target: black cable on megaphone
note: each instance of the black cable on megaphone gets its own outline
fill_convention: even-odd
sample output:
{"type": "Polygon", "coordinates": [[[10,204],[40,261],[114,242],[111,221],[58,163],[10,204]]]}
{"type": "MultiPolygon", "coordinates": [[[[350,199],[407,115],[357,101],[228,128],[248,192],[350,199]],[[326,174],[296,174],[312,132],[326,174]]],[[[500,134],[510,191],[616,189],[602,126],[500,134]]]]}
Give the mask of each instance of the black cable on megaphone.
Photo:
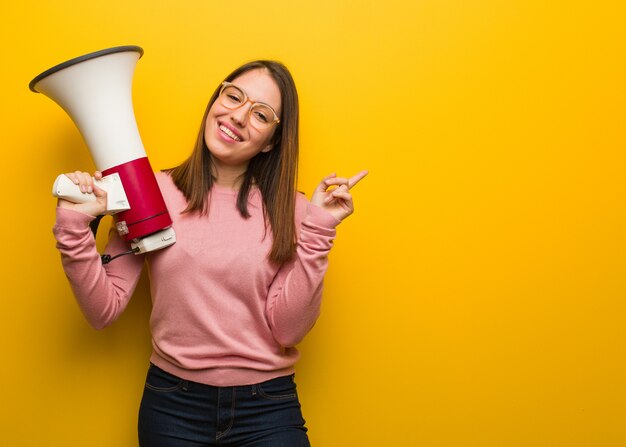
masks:
{"type": "MultiPolygon", "coordinates": [[[[122,253],[116,255],[104,254],[100,255],[101,260],[103,264],[107,264],[116,259],[122,256],[131,254],[135,254],[139,253],[139,248],[134,248],[122,253]]],[[[97,237],[97,232],[101,221],[104,215],[98,215],[95,219],[90,222],[89,226],[95,239],[96,235],[97,237]]]]}

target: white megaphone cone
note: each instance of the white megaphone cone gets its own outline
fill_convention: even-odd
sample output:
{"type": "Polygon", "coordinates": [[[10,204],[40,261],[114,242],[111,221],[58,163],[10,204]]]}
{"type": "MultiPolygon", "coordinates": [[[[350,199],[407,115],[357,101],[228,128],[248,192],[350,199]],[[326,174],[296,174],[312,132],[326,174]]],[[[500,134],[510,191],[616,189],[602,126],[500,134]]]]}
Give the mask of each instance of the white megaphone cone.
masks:
{"type": "MultiPolygon", "coordinates": [[[[132,102],[132,80],[136,64],[144,51],[138,46],[123,46],[103,50],[85,55],[60,64],[40,74],[31,81],[29,86],[32,91],[46,95],[62,107],[76,124],[88,147],[96,167],[105,177],[97,184],[108,193],[107,213],[114,214],[118,233],[139,252],[151,251],[169,246],[175,242],[175,234],[170,227],[172,222],[144,149],[135,120],[132,102]]],[[[96,199],[93,194],[83,194],[66,176],[62,175],[55,180],[53,195],[78,203],[96,199]]]]}

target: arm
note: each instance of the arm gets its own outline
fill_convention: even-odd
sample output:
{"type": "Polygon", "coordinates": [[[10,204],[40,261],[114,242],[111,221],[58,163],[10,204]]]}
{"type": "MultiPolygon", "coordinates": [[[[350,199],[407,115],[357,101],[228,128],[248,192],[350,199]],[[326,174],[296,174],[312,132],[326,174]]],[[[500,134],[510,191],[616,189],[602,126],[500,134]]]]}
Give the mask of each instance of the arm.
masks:
{"type": "MultiPolygon", "coordinates": [[[[142,269],[144,257],[133,255],[123,256],[104,266],[96,249],[96,243],[88,224],[95,218],[91,213],[100,210],[88,210],[60,200],[57,209],[57,220],[53,230],[61,256],[63,268],[82,311],[89,323],[98,330],[114,322],[124,310],[138,281],[142,269]]],[[[129,246],[112,230],[107,248],[108,252],[115,254],[127,251],[129,246]]],[[[106,203],[106,193],[101,190],[93,190],[99,198],[104,198],[103,202],[106,203]]]]}
{"type": "Polygon", "coordinates": [[[319,316],[322,296],[323,280],[328,264],[328,254],[332,246],[336,232],[335,227],[340,221],[327,212],[313,204],[308,204],[305,216],[300,227],[297,243],[296,254],[293,260],[282,266],[276,276],[269,291],[266,312],[269,324],[275,339],[283,346],[288,347],[293,346],[300,342],[313,326],[319,316]]]}
{"type": "Polygon", "coordinates": [[[323,282],[328,263],[328,253],[332,247],[337,225],[354,211],[352,197],[349,190],[367,175],[367,171],[362,171],[350,179],[337,177],[333,174],[324,178],[316,188],[301,225],[297,241],[297,247],[295,259],[282,266],[270,288],[266,311],[269,324],[275,339],[284,347],[294,346],[301,341],[314,325],[320,312],[323,282]]]}

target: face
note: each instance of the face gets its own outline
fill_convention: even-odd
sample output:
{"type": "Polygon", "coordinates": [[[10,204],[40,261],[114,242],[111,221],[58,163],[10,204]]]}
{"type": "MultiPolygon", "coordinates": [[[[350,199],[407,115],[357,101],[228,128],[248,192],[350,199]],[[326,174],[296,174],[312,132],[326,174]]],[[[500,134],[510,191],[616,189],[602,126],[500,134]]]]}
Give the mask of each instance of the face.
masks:
{"type": "MultiPolygon", "coordinates": [[[[270,142],[277,126],[259,130],[250,123],[251,118],[249,112],[252,103],[248,102],[236,109],[230,109],[222,105],[219,99],[211,106],[205,124],[205,142],[214,159],[216,166],[226,165],[232,168],[236,167],[245,170],[250,159],[260,152],[267,152],[272,149],[270,142]]],[[[245,92],[251,101],[264,103],[270,106],[279,116],[281,111],[281,96],[279,88],[269,73],[261,69],[249,71],[236,78],[231,82],[245,92]]]]}

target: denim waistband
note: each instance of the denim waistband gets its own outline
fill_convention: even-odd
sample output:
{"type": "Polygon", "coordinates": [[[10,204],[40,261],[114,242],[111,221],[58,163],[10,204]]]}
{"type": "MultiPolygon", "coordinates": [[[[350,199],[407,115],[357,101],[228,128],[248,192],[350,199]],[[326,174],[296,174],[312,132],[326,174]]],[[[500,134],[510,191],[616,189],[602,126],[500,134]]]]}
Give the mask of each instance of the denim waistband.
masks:
{"type": "Polygon", "coordinates": [[[207,389],[232,389],[230,388],[245,390],[252,390],[253,392],[261,385],[267,385],[265,386],[276,385],[288,382],[293,383],[295,380],[295,373],[284,376],[279,376],[262,382],[250,384],[231,386],[216,386],[202,383],[183,378],[164,370],[153,363],[151,361],[149,365],[150,370],[156,371],[161,374],[170,377],[170,378],[184,382],[185,387],[192,385],[195,387],[207,389]]]}

